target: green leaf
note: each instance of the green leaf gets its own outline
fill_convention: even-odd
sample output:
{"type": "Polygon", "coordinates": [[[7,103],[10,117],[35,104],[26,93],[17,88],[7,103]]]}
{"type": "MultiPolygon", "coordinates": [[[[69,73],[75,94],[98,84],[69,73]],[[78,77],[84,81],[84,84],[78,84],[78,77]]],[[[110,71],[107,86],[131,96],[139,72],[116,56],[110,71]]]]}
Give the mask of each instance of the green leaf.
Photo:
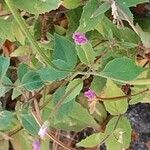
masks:
{"type": "Polygon", "coordinates": [[[9,55],[12,57],[20,57],[25,56],[30,54],[29,47],[25,46],[21,46],[19,47],[9,55]]]}
{"type": "MultiPolygon", "coordinates": [[[[64,98],[64,99],[61,106],[55,111],[57,111],[55,116],[57,120],[58,119],[63,119],[63,118],[68,116],[68,115],[72,110],[73,104],[74,106],[75,99],[73,98],[70,99],[72,100],[66,103],[64,102],[66,102],[66,98],[64,98]]],[[[55,107],[59,102],[65,94],[66,86],[65,86],[58,88],[54,94],[53,97],[53,108],[55,108],[55,107]]],[[[53,113],[52,116],[53,118],[53,113]]]]}
{"type": "Polygon", "coordinates": [[[24,10],[33,14],[40,14],[51,11],[51,10],[55,10],[56,9],[61,5],[61,1],[59,0],[31,0],[33,1],[28,0],[24,1],[25,0],[14,0],[14,4],[20,9],[24,10]]]}
{"type": "Polygon", "coordinates": [[[18,132],[12,136],[11,144],[12,144],[14,150],[28,150],[26,149],[31,150],[32,150],[32,145],[31,136],[24,130],[22,130],[18,132]]]}
{"type": "Polygon", "coordinates": [[[73,99],[78,95],[79,95],[79,94],[81,91],[83,87],[83,80],[79,78],[77,79],[75,79],[71,81],[68,85],[66,89],[66,93],[70,91],[69,95],[66,97],[65,103],[71,101],[73,99]]]}
{"type": "Polygon", "coordinates": [[[58,35],[59,34],[55,34],[55,40],[54,55],[54,59],[57,59],[65,61],[67,64],[68,62],[68,66],[72,69],[74,68],[77,62],[77,56],[75,46],[72,42],[63,37],[58,35]]]}
{"type": "Polygon", "coordinates": [[[118,29],[116,25],[110,20],[105,16],[104,16],[102,20],[101,19],[100,23],[94,28],[107,39],[109,39],[109,32],[111,28],[114,37],[118,39],[117,40],[122,42],[122,41],[138,44],[140,40],[140,39],[136,33],[132,30],[131,29],[126,27],[121,27],[123,28],[118,29]]]}
{"type": "Polygon", "coordinates": [[[77,54],[79,58],[82,63],[90,65],[94,62],[95,58],[95,54],[96,55],[93,48],[92,49],[92,45],[89,43],[79,46],[79,45],[76,46],[77,54]]]}
{"type": "Polygon", "coordinates": [[[14,113],[9,111],[4,110],[6,111],[1,111],[0,114],[0,131],[3,131],[8,130],[12,123],[14,119],[14,113]]]}
{"type": "Polygon", "coordinates": [[[149,0],[117,0],[118,2],[123,4],[124,2],[128,7],[135,6],[138,4],[146,2],[149,2],[149,0]]]}
{"type": "MultiPolygon", "coordinates": [[[[42,102],[47,104],[42,110],[42,118],[43,122],[48,120],[50,116],[50,113],[53,107],[52,102],[53,104],[52,100],[52,96],[51,95],[47,95],[41,99],[42,102]]],[[[53,94],[53,96],[54,96],[54,95],[53,94]]]]}
{"type": "Polygon", "coordinates": [[[50,149],[50,140],[49,139],[45,139],[40,141],[41,143],[41,150],[46,150],[50,149]]]}
{"type": "Polygon", "coordinates": [[[105,119],[106,120],[108,113],[105,108],[103,104],[98,102],[95,103],[97,104],[92,104],[94,105],[92,109],[92,105],[90,109],[91,109],[90,112],[93,108],[93,112],[91,112],[92,115],[96,121],[100,124],[104,123],[105,119]]]}
{"type": "Polygon", "coordinates": [[[27,64],[21,63],[23,64],[20,64],[17,71],[17,75],[21,83],[23,76],[24,78],[24,76],[29,70],[29,68],[27,64]]]}
{"type": "Polygon", "coordinates": [[[104,2],[104,3],[100,5],[92,15],[91,17],[97,17],[99,15],[103,14],[108,10],[110,9],[110,3],[106,2],[104,2]]]}
{"type": "Polygon", "coordinates": [[[93,30],[95,27],[100,21],[103,17],[103,14],[99,15],[98,16],[93,18],[91,17],[96,10],[97,10],[99,2],[98,4],[98,0],[91,0],[89,1],[88,1],[86,5],[83,7],[83,12],[80,20],[80,24],[77,30],[80,32],[84,32],[84,33],[88,31],[93,30]]]}
{"type": "Polygon", "coordinates": [[[38,135],[39,127],[39,126],[31,113],[25,110],[23,111],[18,113],[18,117],[24,129],[26,129],[28,132],[29,133],[34,136],[37,136],[38,135]]]}
{"type": "Polygon", "coordinates": [[[18,85],[20,85],[20,81],[17,79],[14,84],[17,86],[13,88],[12,97],[11,95],[12,100],[13,100],[20,96],[21,95],[22,95],[23,90],[22,92],[20,88],[18,88],[18,85]]]}
{"type": "Polygon", "coordinates": [[[108,77],[117,79],[121,80],[128,81],[135,79],[136,79],[136,77],[140,75],[144,70],[143,68],[136,66],[136,64],[130,59],[126,57],[122,57],[124,58],[117,58],[111,61],[107,64],[102,72],[102,74],[103,74],[108,77]]]}
{"type": "Polygon", "coordinates": [[[21,84],[23,84],[20,86],[22,86],[28,90],[30,91],[35,90],[42,88],[44,83],[43,82],[40,77],[40,76],[37,72],[33,71],[30,71],[28,72],[23,76],[21,84]]]}
{"type": "Polygon", "coordinates": [[[82,4],[81,1],[82,0],[64,0],[62,5],[66,8],[68,9],[72,9],[76,8],[82,4]]]}
{"type": "Polygon", "coordinates": [[[67,18],[69,22],[67,31],[67,35],[72,36],[72,35],[77,29],[79,25],[79,21],[81,16],[82,10],[82,8],[80,7],[77,8],[72,10],[69,10],[66,14],[67,18]]]}
{"type": "Polygon", "coordinates": [[[119,117],[113,117],[109,122],[106,127],[105,133],[111,135],[105,143],[108,150],[122,150],[123,148],[126,149],[129,147],[131,140],[131,130],[132,132],[131,126],[129,121],[126,117],[122,116],[121,117],[117,118],[119,117]]]}
{"type": "Polygon", "coordinates": [[[16,21],[14,20],[13,20],[11,28],[12,29],[12,33],[17,40],[18,41],[23,45],[25,45],[25,42],[26,38],[22,31],[21,31],[20,27],[16,21]]]}
{"type": "MultiPolygon", "coordinates": [[[[108,100],[104,101],[104,104],[106,109],[109,113],[113,115],[117,115],[125,113],[127,111],[128,105],[127,99],[119,99],[118,101],[116,100],[112,100],[114,101],[108,100]]],[[[117,85],[112,82],[114,81],[108,80],[106,86],[106,88],[104,92],[105,97],[110,98],[108,97],[112,97],[123,96],[124,94],[121,89],[117,87],[117,85]]]]}
{"type": "Polygon", "coordinates": [[[120,19],[128,21],[128,22],[133,24],[133,15],[130,10],[126,4],[127,3],[122,3],[118,1],[116,4],[118,14],[119,14],[120,19]]]}
{"type": "Polygon", "coordinates": [[[85,139],[78,143],[77,142],[77,146],[79,146],[87,148],[87,147],[90,148],[94,147],[98,145],[105,140],[106,136],[106,134],[102,133],[96,133],[94,134],[93,134],[89,136],[85,139]]]}
{"type": "Polygon", "coordinates": [[[146,48],[150,48],[150,33],[148,32],[143,31],[137,24],[136,28],[137,27],[139,34],[140,37],[143,44],[146,48]]]}
{"type": "Polygon", "coordinates": [[[8,92],[8,91],[12,89],[11,84],[12,86],[12,84],[11,80],[7,77],[5,77],[7,76],[3,77],[1,82],[3,83],[1,84],[0,85],[0,97],[4,96],[4,94],[8,92]]]}
{"type": "Polygon", "coordinates": [[[15,41],[15,38],[13,34],[12,35],[11,24],[12,20],[8,19],[4,20],[5,19],[0,19],[0,32],[1,30],[0,35],[1,39],[7,40],[5,39],[7,39],[11,41],[15,41]]]}
{"type": "MultiPolygon", "coordinates": [[[[42,69],[38,70],[38,72],[42,80],[49,81],[53,81],[65,78],[70,72],[66,71],[57,70],[52,67],[46,67],[44,68],[40,68],[42,69]]],[[[59,59],[52,62],[60,68],[65,69],[69,69],[68,64],[62,60],[59,59]]]]}
{"type": "Polygon", "coordinates": [[[4,77],[7,71],[10,64],[10,60],[8,58],[1,56],[0,57],[0,80],[4,77]]]}
{"type": "Polygon", "coordinates": [[[104,87],[105,87],[106,83],[107,80],[104,78],[98,76],[94,76],[93,80],[90,87],[93,91],[94,89],[94,93],[95,91],[97,94],[101,94],[100,93],[104,87]]]}
{"type": "Polygon", "coordinates": [[[96,129],[100,128],[99,127],[99,126],[93,118],[88,112],[85,108],[84,108],[78,103],[74,101],[70,101],[73,102],[74,102],[74,104],[71,111],[66,117],[57,119],[57,116],[52,122],[53,126],[56,128],[65,130],[70,131],[79,131],[83,129],[84,128],[88,127],[92,127],[96,129]]]}

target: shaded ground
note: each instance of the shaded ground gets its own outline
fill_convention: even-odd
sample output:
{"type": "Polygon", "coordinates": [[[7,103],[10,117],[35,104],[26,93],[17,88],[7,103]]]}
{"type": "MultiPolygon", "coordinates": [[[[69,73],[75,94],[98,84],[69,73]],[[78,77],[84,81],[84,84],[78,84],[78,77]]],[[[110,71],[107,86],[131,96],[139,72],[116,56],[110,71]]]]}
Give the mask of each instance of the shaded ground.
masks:
{"type": "Polygon", "coordinates": [[[132,125],[133,131],[133,141],[132,141],[130,149],[133,150],[150,150],[150,104],[136,104],[138,105],[134,105],[130,107],[127,113],[127,116],[130,120],[132,125]]]}

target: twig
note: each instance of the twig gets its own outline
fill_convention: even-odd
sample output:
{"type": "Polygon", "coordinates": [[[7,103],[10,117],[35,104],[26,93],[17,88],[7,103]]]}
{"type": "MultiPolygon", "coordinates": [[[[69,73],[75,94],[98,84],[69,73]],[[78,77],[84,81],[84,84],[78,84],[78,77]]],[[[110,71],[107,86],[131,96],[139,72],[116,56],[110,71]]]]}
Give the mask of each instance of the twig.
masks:
{"type": "Polygon", "coordinates": [[[134,94],[128,95],[130,96],[126,95],[114,97],[101,97],[97,96],[97,97],[99,100],[100,101],[113,100],[115,101],[125,99],[129,97],[129,96],[132,97],[142,94],[150,90],[150,89],[146,89],[144,90],[134,94]]]}

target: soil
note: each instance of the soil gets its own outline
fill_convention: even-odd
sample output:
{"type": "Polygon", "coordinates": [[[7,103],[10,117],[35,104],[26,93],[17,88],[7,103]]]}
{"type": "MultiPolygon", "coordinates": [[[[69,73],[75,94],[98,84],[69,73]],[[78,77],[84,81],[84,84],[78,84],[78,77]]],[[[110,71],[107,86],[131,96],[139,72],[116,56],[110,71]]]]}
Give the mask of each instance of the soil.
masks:
{"type": "Polygon", "coordinates": [[[132,127],[134,136],[132,139],[132,144],[131,142],[130,150],[150,150],[150,104],[135,104],[137,105],[130,106],[129,111],[128,109],[127,116],[128,118],[131,122],[132,127]]]}

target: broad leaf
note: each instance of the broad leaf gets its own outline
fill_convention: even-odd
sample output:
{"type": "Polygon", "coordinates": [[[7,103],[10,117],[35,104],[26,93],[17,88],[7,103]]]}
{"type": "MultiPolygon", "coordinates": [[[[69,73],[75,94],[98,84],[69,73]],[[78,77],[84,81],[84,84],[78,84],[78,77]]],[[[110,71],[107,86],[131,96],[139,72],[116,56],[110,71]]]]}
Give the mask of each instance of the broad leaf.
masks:
{"type": "Polygon", "coordinates": [[[129,121],[126,117],[122,116],[120,117],[113,117],[109,122],[106,127],[106,131],[105,132],[106,134],[110,134],[110,136],[106,142],[105,143],[108,150],[122,150],[123,148],[126,149],[129,147],[131,140],[131,126],[129,121]]]}
{"type": "Polygon", "coordinates": [[[79,22],[82,11],[82,8],[81,7],[71,10],[70,11],[66,13],[67,18],[69,22],[68,26],[67,35],[71,35],[72,37],[72,35],[77,29],[79,25],[79,22]]]}
{"type": "Polygon", "coordinates": [[[97,146],[102,142],[105,140],[106,136],[106,134],[102,133],[97,133],[93,134],[89,136],[85,139],[78,143],[77,142],[77,146],[86,147],[90,147],[91,148],[97,146]]]}
{"type": "Polygon", "coordinates": [[[32,148],[32,144],[31,137],[28,133],[27,134],[25,130],[22,130],[18,132],[12,136],[12,138],[11,143],[14,149],[15,150],[28,150],[26,149],[31,150],[32,148]]]}
{"type": "MultiPolygon", "coordinates": [[[[22,45],[26,45],[25,44],[26,37],[25,36],[21,30],[18,24],[15,20],[13,20],[11,28],[12,29],[12,33],[18,42],[19,41],[22,45]]],[[[26,51],[25,50],[25,52],[26,52],[26,51]]]]}
{"type": "Polygon", "coordinates": [[[0,114],[0,131],[4,131],[9,129],[9,128],[12,124],[13,121],[15,117],[14,118],[14,113],[9,111],[1,111],[0,114]]]}
{"type": "MultiPolygon", "coordinates": [[[[123,114],[127,111],[128,105],[127,99],[125,98],[126,99],[121,99],[117,100],[117,98],[115,101],[115,99],[111,101],[112,100],[105,100],[104,103],[106,109],[110,114],[115,115],[123,114]]],[[[104,92],[105,97],[110,98],[108,97],[112,97],[123,96],[124,94],[120,88],[110,80],[108,80],[106,86],[106,88],[104,92]]]]}
{"type": "Polygon", "coordinates": [[[79,46],[79,45],[76,46],[77,54],[81,62],[85,64],[90,65],[94,63],[95,58],[95,54],[94,49],[93,49],[91,44],[89,43],[79,46]]]}
{"type": "Polygon", "coordinates": [[[135,79],[135,78],[141,74],[144,70],[143,68],[136,66],[136,65],[131,59],[124,57],[122,58],[117,58],[111,61],[107,64],[102,72],[102,74],[103,74],[108,77],[117,79],[127,81],[135,79]]]}
{"type": "Polygon", "coordinates": [[[0,57],[0,80],[4,77],[7,71],[10,64],[10,60],[8,58],[1,56],[0,57]]]}
{"type": "Polygon", "coordinates": [[[20,9],[24,10],[33,14],[41,14],[45,12],[50,12],[48,11],[54,10],[58,8],[60,6],[61,2],[60,0],[31,0],[33,1],[28,0],[24,1],[25,0],[14,0],[14,4],[20,9]]]}
{"type": "MultiPolygon", "coordinates": [[[[45,68],[40,68],[42,69],[38,70],[38,72],[42,80],[48,81],[52,81],[62,79],[66,77],[68,77],[66,76],[70,73],[69,71],[57,70],[52,67],[43,67],[45,68]]],[[[62,60],[58,59],[58,60],[53,61],[55,65],[56,65],[60,68],[66,70],[70,70],[68,64],[62,60]]]]}
{"type": "Polygon", "coordinates": [[[11,24],[12,20],[8,19],[4,20],[5,19],[0,19],[0,32],[1,30],[0,35],[1,39],[7,40],[5,39],[7,39],[11,41],[15,41],[15,38],[13,34],[12,35],[11,24]]]}
{"type": "Polygon", "coordinates": [[[93,91],[94,89],[94,92],[98,93],[96,94],[100,94],[100,93],[105,86],[106,84],[106,79],[98,76],[94,76],[93,80],[91,84],[91,87],[90,87],[93,91]]]}
{"type": "Polygon", "coordinates": [[[100,21],[103,17],[103,14],[101,14],[96,17],[92,18],[93,13],[97,10],[99,2],[98,4],[98,0],[90,0],[90,2],[89,0],[85,6],[84,6],[82,15],[80,20],[80,24],[77,30],[80,32],[84,32],[84,33],[88,31],[93,30],[95,27],[100,21]]]}
{"type": "Polygon", "coordinates": [[[8,91],[12,89],[11,84],[12,86],[12,83],[10,79],[8,77],[4,76],[1,81],[0,86],[0,97],[4,96],[4,94],[8,92],[8,91]]]}
{"type": "Polygon", "coordinates": [[[68,62],[68,66],[72,69],[74,68],[77,62],[77,56],[75,46],[72,42],[63,37],[56,34],[55,35],[55,40],[54,55],[54,59],[57,59],[65,61],[67,64],[68,62]]]}
{"type": "Polygon", "coordinates": [[[66,89],[66,94],[69,92],[68,96],[66,98],[65,103],[70,101],[76,97],[78,94],[79,96],[79,94],[83,87],[83,80],[81,79],[75,79],[69,83],[66,89]]]}
{"type": "Polygon", "coordinates": [[[103,14],[108,10],[110,9],[110,4],[108,2],[104,2],[104,3],[100,5],[97,9],[92,15],[92,17],[97,17],[99,15],[103,14]]]}
{"type": "Polygon", "coordinates": [[[81,5],[81,3],[82,5],[81,0],[64,0],[63,2],[63,6],[69,9],[73,9],[81,5]]]}
{"type": "Polygon", "coordinates": [[[31,113],[27,111],[22,111],[18,113],[18,117],[21,123],[25,130],[26,129],[28,132],[29,133],[34,136],[37,136],[38,135],[39,127],[39,126],[31,113]]]}
{"type": "Polygon", "coordinates": [[[57,106],[59,102],[62,101],[61,104],[57,109],[58,110],[53,110],[57,113],[53,114],[52,112],[51,116],[52,115],[53,118],[53,115],[59,120],[59,119],[63,119],[63,118],[68,116],[68,115],[72,110],[72,108],[75,102],[75,99],[73,98],[71,98],[71,101],[66,103],[65,104],[66,100],[66,97],[63,98],[65,99],[62,99],[65,94],[66,87],[64,86],[62,87],[61,87],[58,89],[56,91],[53,96],[53,100],[52,103],[53,101],[53,106],[52,111],[56,106],[56,104],[57,106]]]}
{"type": "Polygon", "coordinates": [[[22,86],[28,90],[30,91],[35,90],[42,88],[44,83],[43,82],[40,77],[40,76],[37,72],[33,71],[30,71],[28,72],[23,76],[21,84],[23,84],[20,86],[22,86]]]}
{"type": "Polygon", "coordinates": [[[120,3],[125,3],[128,7],[135,6],[138,4],[150,1],[148,0],[116,0],[120,3]]]}
{"type": "Polygon", "coordinates": [[[96,30],[106,38],[108,39],[109,38],[109,34],[110,28],[113,34],[113,37],[117,38],[117,40],[122,42],[123,41],[132,43],[139,44],[137,43],[141,40],[140,39],[136,33],[132,30],[126,27],[121,27],[123,28],[118,29],[116,25],[110,20],[105,16],[104,16],[102,20],[100,22],[95,28],[96,30]]]}
{"type": "Polygon", "coordinates": [[[52,120],[52,123],[55,128],[72,131],[79,131],[83,129],[84,128],[88,127],[92,127],[96,129],[100,128],[99,127],[99,126],[93,118],[88,112],[88,111],[79,104],[76,102],[75,102],[70,113],[64,118],[60,119],[61,118],[57,119],[57,116],[53,122],[52,120]]]}
{"type": "Polygon", "coordinates": [[[25,74],[29,71],[29,67],[27,65],[22,63],[23,64],[20,64],[17,71],[17,75],[21,83],[23,77],[24,77],[25,74]]]}

